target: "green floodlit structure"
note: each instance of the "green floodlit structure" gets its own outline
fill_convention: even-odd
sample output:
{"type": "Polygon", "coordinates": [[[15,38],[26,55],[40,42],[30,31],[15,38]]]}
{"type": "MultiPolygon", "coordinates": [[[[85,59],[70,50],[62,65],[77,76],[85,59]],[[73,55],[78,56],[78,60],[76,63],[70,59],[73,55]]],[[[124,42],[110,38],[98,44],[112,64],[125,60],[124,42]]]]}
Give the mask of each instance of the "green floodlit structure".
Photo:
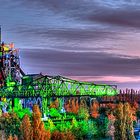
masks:
{"type": "Polygon", "coordinates": [[[87,82],[81,82],[74,80],[69,79],[62,76],[51,76],[45,75],[47,76],[40,75],[39,78],[35,79],[34,80],[32,76],[27,76],[29,75],[22,77],[22,84],[18,84],[14,82],[7,82],[7,86],[1,87],[0,90],[0,95],[1,97],[14,98],[12,97],[19,98],[38,97],[54,97],[81,96],[90,96],[94,97],[101,96],[112,96],[118,94],[117,87],[114,85],[107,85],[103,84],[101,85],[97,85],[93,83],[87,82]]]}
{"type": "MultiPolygon", "coordinates": [[[[82,82],[74,80],[61,76],[51,76],[39,74],[35,75],[34,74],[30,75],[26,75],[22,70],[20,67],[20,62],[18,50],[17,48],[16,50],[13,43],[7,44],[6,45],[3,41],[1,44],[1,33],[0,34],[0,97],[13,98],[19,98],[40,97],[50,97],[57,96],[55,97],[78,96],[90,96],[94,97],[101,96],[112,96],[118,94],[117,88],[118,87],[114,85],[110,85],[100,84],[102,85],[92,83],[90,82],[82,82]]],[[[1,32],[1,28],[0,27],[0,32],[1,32]]]]}

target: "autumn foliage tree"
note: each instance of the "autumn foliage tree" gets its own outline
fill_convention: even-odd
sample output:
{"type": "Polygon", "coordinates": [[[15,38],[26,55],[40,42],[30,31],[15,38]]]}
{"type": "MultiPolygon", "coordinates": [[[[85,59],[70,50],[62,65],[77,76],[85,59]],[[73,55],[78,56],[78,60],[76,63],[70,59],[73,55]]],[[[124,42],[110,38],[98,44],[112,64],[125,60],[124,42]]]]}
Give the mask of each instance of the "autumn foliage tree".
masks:
{"type": "Polygon", "coordinates": [[[15,136],[10,135],[7,140],[18,140],[18,138],[15,134],[15,136]]]}
{"type": "Polygon", "coordinates": [[[118,104],[118,106],[116,108],[115,112],[115,116],[116,120],[114,124],[115,128],[115,134],[114,132],[115,140],[121,140],[119,139],[126,140],[126,136],[125,123],[124,124],[125,120],[125,119],[123,115],[124,115],[123,112],[123,104],[122,103],[118,104]]]}
{"type": "Polygon", "coordinates": [[[33,138],[33,131],[30,120],[29,116],[26,114],[23,119],[22,122],[21,127],[22,137],[23,135],[23,140],[32,140],[33,138]]]}
{"type": "Polygon", "coordinates": [[[63,132],[60,132],[56,130],[56,131],[53,132],[51,138],[53,140],[64,140],[64,138],[65,136],[63,132]]]}
{"type": "Polygon", "coordinates": [[[90,112],[92,117],[95,118],[99,117],[99,111],[98,113],[99,107],[99,103],[96,101],[95,101],[91,103],[90,108],[90,112]]]}
{"type": "Polygon", "coordinates": [[[75,138],[74,133],[73,135],[71,131],[67,131],[66,133],[65,131],[64,140],[75,140],[75,138]]]}
{"type": "Polygon", "coordinates": [[[70,99],[65,103],[64,107],[67,113],[68,112],[69,112],[77,114],[79,109],[78,99],[76,98],[72,98],[70,99]]]}
{"type": "Polygon", "coordinates": [[[87,102],[86,101],[87,99],[86,98],[82,98],[81,100],[80,98],[80,108],[87,108],[88,110],[87,102]]]}
{"type": "Polygon", "coordinates": [[[4,129],[4,132],[6,136],[7,139],[10,135],[12,136],[17,135],[18,136],[22,135],[20,133],[19,126],[20,128],[20,123],[21,123],[19,118],[18,117],[14,112],[9,112],[11,113],[4,113],[0,118],[0,126],[3,131],[4,129]]]}
{"type": "Polygon", "coordinates": [[[55,130],[52,134],[51,139],[54,140],[75,140],[75,136],[73,135],[71,131],[61,132],[57,130],[55,130]]]}
{"type": "Polygon", "coordinates": [[[28,115],[25,115],[22,121],[21,127],[20,128],[22,135],[23,136],[19,139],[26,140],[50,140],[50,132],[49,130],[45,130],[44,124],[41,120],[41,113],[39,108],[38,105],[34,105],[33,108],[33,115],[32,113],[33,117],[32,122],[31,124],[30,119],[28,115]]]}
{"type": "Polygon", "coordinates": [[[136,139],[134,137],[133,122],[133,118],[132,109],[129,103],[123,103],[125,104],[120,103],[115,110],[115,117],[116,119],[114,125],[115,127],[115,131],[114,136],[115,136],[115,140],[121,140],[119,139],[126,140],[132,140],[136,139]]]}
{"type": "Polygon", "coordinates": [[[8,138],[8,140],[13,140],[13,138],[11,134],[8,138]]]}
{"type": "Polygon", "coordinates": [[[13,140],[18,140],[18,137],[15,135],[14,134],[13,140]]]}
{"type": "Polygon", "coordinates": [[[34,105],[33,108],[33,115],[32,113],[33,117],[33,139],[35,140],[39,140],[40,136],[39,125],[40,127],[41,121],[41,113],[38,106],[36,105],[34,105]]]}
{"type": "Polygon", "coordinates": [[[124,117],[126,117],[125,120],[126,120],[125,125],[126,123],[126,133],[127,139],[134,140],[135,140],[134,134],[133,123],[134,119],[133,121],[134,117],[134,115],[132,111],[132,108],[129,103],[125,103],[124,106],[124,117]]]}
{"type": "Polygon", "coordinates": [[[137,120],[136,113],[138,112],[139,108],[139,106],[137,102],[133,102],[131,105],[131,109],[133,121],[136,121],[137,120]]]}
{"type": "Polygon", "coordinates": [[[50,108],[58,108],[59,106],[59,102],[58,97],[56,100],[51,102],[50,104],[50,108]]]}
{"type": "Polygon", "coordinates": [[[33,125],[32,123],[33,129],[33,140],[49,140],[50,138],[50,133],[47,129],[47,132],[44,127],[44,124],[41,120],[41,113],[39,109],[38,105],[34,105],[33,108],[33,125]]]}
{"type": "Polygon", "coordinates": [[[41,122],[39,128],[40,136],[40,140],[49,140],[51,136],[50,131],[46,130],[45,129],[44,124],[45,123],[41,122]]]}

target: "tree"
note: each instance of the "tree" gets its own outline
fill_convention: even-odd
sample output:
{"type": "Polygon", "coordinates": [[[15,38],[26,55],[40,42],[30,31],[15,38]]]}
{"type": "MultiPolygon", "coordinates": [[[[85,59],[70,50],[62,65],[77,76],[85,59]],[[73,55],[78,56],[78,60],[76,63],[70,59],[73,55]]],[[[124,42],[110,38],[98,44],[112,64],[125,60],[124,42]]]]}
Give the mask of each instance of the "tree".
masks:
{"type": "Polygon", "coordinates": [[[99,107],[99,103],[96,101],[94,101],[90,106],[90,112],[92,117],[95,118],[99,117],[99,112],[98,114],[99,107]]]}
{"type": "Polygon", "coordinates": [[[33,135],[32,131],[33,131],[30,121],[29,116],[26,114],[23,119],[22,121],[21,128],[22,135],[24,140],[32,140],[32,135],[33,135]]]}
{"type": "Polygon", "coordinates": [[[71,112],[72,113],[77,114],[79,109],[78,99],[76,98],[71,98],[70,100],[65,103],[64,107],[66,111],[67,112],[71,112]]]}
{"type": "Polygon", "coordinates": [[[66,133],[65,131],[64,140],[75,140],[75,137],[71,131],[67,131],[66,133]]]}
{"type": "Polygon", "coordinates": [[[72,98],[71,105],[71,112],[77,114],[79,109],[78,99],[74,98],[72,98]]]}
{"type": "Polygon", "coordinates": [[[58,108],[59,106],[59,102],[58,97],[55,101],[51,102],[50,107],[51,108],[58,108]]]}
{"type": "Polygon", "coordinates": [[[44,127],[44,123],[42,121],[39,126],[40,136],[40,140],[49,140],[51,136],[50,131],[48,130],[46,131],[44,127]]]}
{"type": "Polygon", "coordinates": [[[89,116],[89,112],[88,108],[83,108],[81,106],[78,112],[78,116],[83,119],[88,120],[88,119],[90,115],[89,116]]]}
{"type": "Polygon", "coordinates": [[[8,138],[8,140],[13,140],[13,138],[11,134],[8,138]]]}
{"type": "Polygon", "coordinates": [[[126,131],[125,127],[126,123],[125,125],[126,116],[124,116],[123,105],[122,103],[119,103],[115,111],[115,116],[116,120],[114,124],[115,128],[115,134],[114,132],[115,140],[120,140],[120,139],[124,140],[128,140],[126,138],[126,131]]]}
{"type": "Polygon", "coordinates": [[[18,140],[18,138],[15,134],[12,138],[12,135],[10,135],[7,140],[18,140]]]}
{"type": "Polygon", "coordinates": [[[117,107],[115,111],[115,117],[116,119],[114,124],[115,128],[115,140],[121,140],[119,139],[126,140],[132,140],[136,139],[134,137],[133,122],[133,116],[132,109],[129,103],[124,103],[124,106],[121,102],[117,107]]]}
{"type": "Polygon", "coordinates": [[[1,116],[3,117],[0,117],[0,125],[1,129],[3,129],[5,134],[6,134],[7,139],[10,135],[14,136],[15,135],[20,136],[21,135],[19,127],[20,127],[20,123],[21,123],[18,117],[15,113],[11,112],[12,113],[6,113],[1,116]]]}
{"type": "Polygon", "coordinates": [[[134,134],[133,123],[133,114],[132,109],[129,103],[125,103],[124,106],[124,116],[126,117],[125,121],[127,122],[125,122],[126,126],[126,132],[127,140],[135,140],[134,134]]]}
{"type": "Polygon", "coordinates": [[[39,108],[38,105],[34,105],[33,108],[33,140],[49,140],[50,138],[50,134],[49,130],[47,131],[45,130],[44,125],[44,124],[41,120],[41,113],[39,108]]]}
{"type": "Polygon", "coordinates": [[[60,132],[56,130],[56,131],[53,132],[51,138],[53,140],[64,140],[65,136],[63,132],[60,132]]]}
{"type": "Polygon", "coordinates": [[[33,139],[35,140],[39,140],[40,136],[39,125],[40,127],[41,119],[41,113],[39,109],[38,105],[34,105],[33,108],[33,139]]]}

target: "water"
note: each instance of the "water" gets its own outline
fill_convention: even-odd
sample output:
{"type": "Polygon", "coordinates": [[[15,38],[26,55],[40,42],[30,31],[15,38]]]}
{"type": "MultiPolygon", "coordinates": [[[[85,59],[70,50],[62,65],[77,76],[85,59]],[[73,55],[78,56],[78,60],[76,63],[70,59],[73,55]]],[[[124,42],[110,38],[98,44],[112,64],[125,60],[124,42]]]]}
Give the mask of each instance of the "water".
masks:
{"type": "Polygon", "coordinates": [[[135,128],[134,129],[134,133],[136,140],[140,140],[140,120],[138,120],[135,128]]]}

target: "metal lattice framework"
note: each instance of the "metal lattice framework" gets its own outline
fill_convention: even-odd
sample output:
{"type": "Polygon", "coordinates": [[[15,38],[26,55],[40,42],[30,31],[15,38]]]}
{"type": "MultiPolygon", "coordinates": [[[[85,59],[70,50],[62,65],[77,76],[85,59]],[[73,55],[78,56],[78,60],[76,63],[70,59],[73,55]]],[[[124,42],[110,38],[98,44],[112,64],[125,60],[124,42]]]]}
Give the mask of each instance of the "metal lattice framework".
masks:
{"type": "Polygon", "coordinates": [[[100,96],[111,95],[109,96],[115,95],[118,93],[117,88],[115,85],[107,85],[103,84],[101,85],[97,85],[93,83],[87,82],[81,82],[74,80],[69,79],[62,76],[51,76],[45,75],[47,76],[40,75],[40,77],[36,79],[32,79],[34,78],[25,74],[20,67],[20,63],[18,50],[14,48],[14,43],[6,44],[3,41],[1,44],[1,27],[0,29],[0,97],[12,98],[16,98],[43,97],[52,97],[56,96],[59,97],[63,96],[64,97],[69,96],[67,97],[74,96],[93,96],[95,97],[100,96]]]}
{"type": "MultiPolygon", "coordinates": [[[[11,83],[6,87],[4,87],[0,88],[0,97],[5,97],[10,98],[14,97],[15,98],[36,97],[40,96],[41,97],[50,97],[57,96],[55,97],[77,96],[90,96],[94,97],[101,96],[106,96],[104,95],[111,96],[115,95],[118,93],[117,88],[115,85],[107,85],[103,84],[101,85],[97,85],[93,83],[87,82],[81,82],[74,80],[69,79],[61,76],[51,76],[45,75],[47,76],[42,76],[39,78],[35,80],[27,80],[27,82],[23,84],[16,85],[11,83]]],[[[24,77],[24,79],[28,79],[28,77],[24,77]]]]}

